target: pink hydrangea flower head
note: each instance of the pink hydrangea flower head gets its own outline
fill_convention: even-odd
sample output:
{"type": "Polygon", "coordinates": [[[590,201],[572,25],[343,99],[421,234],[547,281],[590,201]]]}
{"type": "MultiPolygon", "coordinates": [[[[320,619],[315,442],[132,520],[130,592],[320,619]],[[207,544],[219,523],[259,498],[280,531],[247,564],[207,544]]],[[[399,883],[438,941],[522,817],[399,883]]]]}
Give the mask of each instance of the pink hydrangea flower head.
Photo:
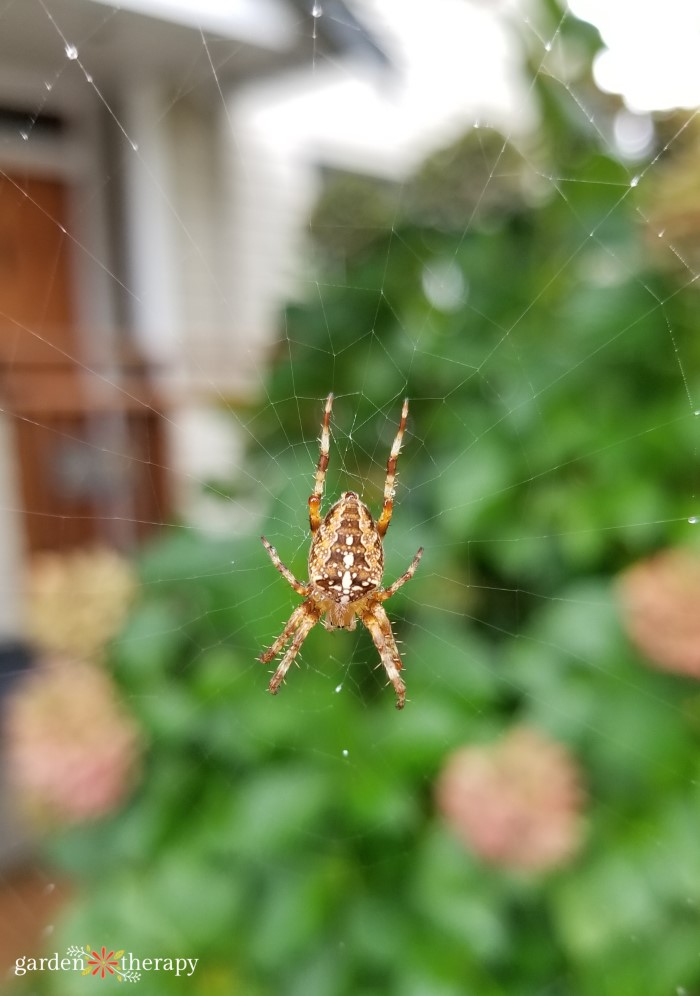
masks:
{"type": "Polygon", "coordinates": [[[437,804],[449,826],[468,847],[485,862],[509,868],[542,871],[564,863],[576,853],[582,840],[582,809],[584,798],[581,778],[577,765],[565,747],[534,729],[517,726],[499,741],[491,744],[464,747],[449,755],[437,782],[437,804]]]}
{"type": "Polygon", "coordinates": [[[700,555],[684,548],[669,548],[636,563],[620,577],[619,592],[623,623],[632,642],[650,662],[662,669],[700,679],[700,555]]]}
{"type": "Polygon", "coordinates": [[[134,783],[139,753],[140,738],[134,722],[120,704],[110,677],[94,665],[68,659],[54,658],[43,662],[9,697],[5,719],[7,763],[10,781],[24,810],[40,825],[71,824],[100,818],[116,808],[126,797],[134,783]]]}

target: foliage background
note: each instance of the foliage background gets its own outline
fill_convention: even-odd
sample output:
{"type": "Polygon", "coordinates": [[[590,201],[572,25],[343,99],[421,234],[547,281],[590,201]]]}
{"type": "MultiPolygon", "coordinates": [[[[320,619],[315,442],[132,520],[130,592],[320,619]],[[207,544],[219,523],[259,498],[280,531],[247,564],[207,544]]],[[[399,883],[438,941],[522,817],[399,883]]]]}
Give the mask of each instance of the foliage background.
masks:
{"type": "MultiPolygon", "coordinates": [[[[697,484],[697,427],[685,393],[700,394],[696,292],[675,293],[690,276],[667,268],[647,245],[638,207],[649,213],[660,168],[643,190],[630,189],[631,170],[607,151],[599,129],[618,109],[594,91],[586,76],[596,36],[569,18],[564,41],[590,56],[575,85],[595,104],[595,128],[554,81],[531,70],[542,121],[536,144],[523,154],[482,128],[434,158],[398,192],[352,178],[333,177],[313,220],[320,294],[289,306],[264,405],[239,415],[251,429],[250,478],[273,493],[262,529],[297,575],[305,576],[305,505],[314,461],[321,400],[331,387],[337,394],[328,495],[356,486],[375,507],[381,492],[384,462],[404,392],[411,397],[411,422],[400,464],[398,504],[387,542],[389,579],[402,572],[419,544],[427,548],[419,573],[390,604],[407,664],[408,706],[397,715],[366,634],[313,632],[280,697],[270,700],[255,656],[278,632],[295,598],[269,565],[257,535],[221,543],[176,527],[140,558],[140,596],[112,651],[109,665],[149,741],[144,778],[129,806],[100,824],[58,833],[47,842],[53,861],[85,882],[85,889],[52,936],[52,946],[98,941],[145,956],[169,953],[201,959],[191,979],[152,973],[140,984],[149,992],[305,996],[526,996],[652,996],[699,991],[700,815],[700,699],[697,683],[652,670],[621,631],[614,581],[619,570],[665,545],[689,541],[688,504],[697,484]],[[578,857],[559,871],[531,876],[481,864],[444,826],[434,803],[434,780],[453,748],[492,739],[520,722],[534,725],[570,747],[586,774],[586,840],[578,857]],[[424,274],[456,265],[469,289],[465,306],[439,311],[425,295],[424,274]]],[[[74,993],[74,979],[60,974],[25,979],[33,991],[74,993]]]]}

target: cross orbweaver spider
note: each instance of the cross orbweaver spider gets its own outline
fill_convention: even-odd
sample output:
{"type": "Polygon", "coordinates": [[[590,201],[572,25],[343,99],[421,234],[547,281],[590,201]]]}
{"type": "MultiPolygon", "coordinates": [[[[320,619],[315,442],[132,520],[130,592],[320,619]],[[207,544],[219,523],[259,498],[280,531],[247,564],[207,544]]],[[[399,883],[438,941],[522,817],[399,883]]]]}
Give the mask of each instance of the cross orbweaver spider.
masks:
{"type": "Polygon", "coordinates": [[[408,415],[408,399],[404,401],[398,430],[388,458],[382,511],[376,525],[368,508],[354,491],[344,492],[322,521],[320,510],[329,458],[330,436],[329,428],[333,399],[332,392],[326,400],[320,440],[320,452],[313,491],[308,501],[312,540],[308,561],[309,582],[305,584],[297,580],[280,559],[276,550],[263,535],[261,539],[274,565],[291,586],[304,600],[293,612],[279,637],[257,659],[267,664],[292,640],[269,684],[269,692],[276,694],[290,666],[311,629],[322,619],[326,629],[343,628],[354,631],[358,617],[369,631],[396,695],[396,708],[402,709],[405,703],[406,687],[400,675],[402,664],[389,619],[382,604],[414,576],[424,549],[420,547],[407,570],[387,588],[381,587],[384,561],[382,541],[392,518],[396,466],[408,415]]]}

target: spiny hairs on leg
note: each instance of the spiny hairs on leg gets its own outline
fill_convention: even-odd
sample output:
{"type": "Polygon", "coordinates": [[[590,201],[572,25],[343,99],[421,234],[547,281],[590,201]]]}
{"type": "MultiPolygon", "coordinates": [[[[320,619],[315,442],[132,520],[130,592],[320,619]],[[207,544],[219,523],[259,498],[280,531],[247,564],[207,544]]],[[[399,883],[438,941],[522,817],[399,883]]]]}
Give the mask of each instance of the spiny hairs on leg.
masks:
{"type": "Polygon", "coordinates": [[[307,635],[319,620],[319,613],[306,601],[294,610],[282,632],[267,651],[261,653],[258,659],[263,663],[269,663],[291,638],[291,643],[271,679],[268,687],[271,694],[276,694],[290,666],[300,649],[307,635]]]}
{"type": "Polygon", "coordinates": [[[263,663],[269,663],[283,648],[290,639],[305,617],[309,615],[306,607],[306,603],[302,603],[293,611],[282,632],[268,649],[264,651],[258,656],[258,660],[263,663]]]}
{"type": "Polygon", "coordinates": [[[318,621],[318,614],[311,614],[307,611],[300,623],[290,645],[282,659],[269,683],[268,688],[271,694],[276,694],[290,666],[300,649],[307,635],[318,621]]]}
{"type": "Polygon", "coordinates": [[[382,606],[376,603],[372,608],[368,608],[361,616],[362,621],[370,633],[383,665],[396,694],[396,709],[403,709],[405,704],[406,687],[399,673],[402,668],[401,660],[388,617],[382,606]]]}

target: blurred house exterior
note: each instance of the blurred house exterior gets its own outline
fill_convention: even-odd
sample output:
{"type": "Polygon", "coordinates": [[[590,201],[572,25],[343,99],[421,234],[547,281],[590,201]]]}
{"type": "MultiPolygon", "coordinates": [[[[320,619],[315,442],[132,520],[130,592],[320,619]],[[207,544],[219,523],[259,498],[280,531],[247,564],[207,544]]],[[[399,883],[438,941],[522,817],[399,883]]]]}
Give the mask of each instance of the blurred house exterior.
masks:
{"type": "MultiPolygon", "coordinates": [[[[161,0],[132,0],[116,9],[95,0],[32,1],[8,6],[0,13],[0,402],[0,477],[3,489],[0,527],[0,567],[6,590],[15,588],[22,552],[101,541],[127,547],[172,511],[173,485],[167,470],[181,471],[181,479],[205,476],[187,462],[188,412],[197,410],[197,400],[226,402],[250,395],[260,382],[269,331],[269,292],[260,305],[260,285],[280,283],[279,224],[271,236],[260,228],[261,202],[286,184],[284,175],[274,178],[237,133],[232,105],[243,88],[291,70],[312,75],[321,56],[384,59],[377,46],[341,3],[325,4],[325,16],[313,18],[307,5],[286,0],[248,0],[234,4],[165,5],[161,0]]],[[[4,608],[0,631],[12,630],[17,614],[15,605],[4,608]]]]}
{"type": "MultiPolygon", "coordinates": [[[[236,3],[179,4],[162,0],[123,0],[118,10],[98,0],[25,0],[0,10],[0,585],[0,649],[22,645],[22,570],[28,553],[95,543],[131,548],[155,523],[194,511],[206,466],[196,465],[205,444],[236,457],[230,435],[217,431],[215,405],[250,396],[260,383],[268,341],[269,292],[260,304],[259,287],[282,280],[282,256],[290,247],[259,227],[260,212],[280,210],[286,176],[273,176],[237,131],[233,105],[243,89],[284,73],[313,74],[319,58],[386,64],[382,52],[341,1],[326,0],[323,17],[296,0],[240,0],[236,3]]],[[[0,854],[14,837],[3,821],[0,792],[0,854]]],[[[18,668],[12,650],[4,667],[6,679],[18,668]]],[[[0,654],[0,696],[4,687],[0,654]]]]}

